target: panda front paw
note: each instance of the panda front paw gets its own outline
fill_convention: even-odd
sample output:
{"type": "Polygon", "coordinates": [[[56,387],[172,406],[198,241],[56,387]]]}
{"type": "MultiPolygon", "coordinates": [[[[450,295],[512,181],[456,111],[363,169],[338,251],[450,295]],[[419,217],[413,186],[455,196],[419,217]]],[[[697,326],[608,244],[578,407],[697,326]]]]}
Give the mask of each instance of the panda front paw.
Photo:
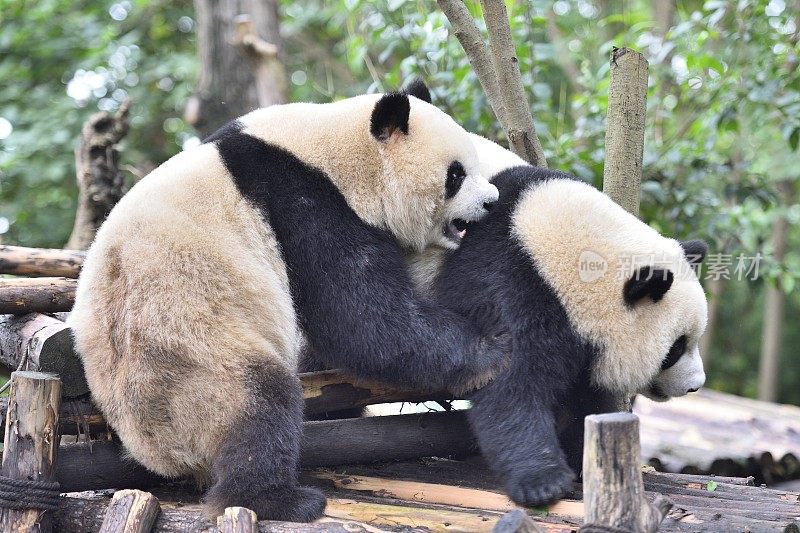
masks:
{"type": "Polygon", "coordinates": [[[554,466],[537,470],[526,469],[516,473],[506,481],[506,489],[509,497],[517,504],[523,506],[538,506],[545,505],[562,498],[572,489],[574,474],[567,466],[554,466]]]}
{"type": "Polygon", "coordinates": [[[508,368],[512,350],[511,334],[507,333],[494,335],[491,339],[481,339],[468,356],[463,367],[456,372],[454,377],[450,380],[448,388],[456,395],[462,396],[483,387],[508,368]]]}

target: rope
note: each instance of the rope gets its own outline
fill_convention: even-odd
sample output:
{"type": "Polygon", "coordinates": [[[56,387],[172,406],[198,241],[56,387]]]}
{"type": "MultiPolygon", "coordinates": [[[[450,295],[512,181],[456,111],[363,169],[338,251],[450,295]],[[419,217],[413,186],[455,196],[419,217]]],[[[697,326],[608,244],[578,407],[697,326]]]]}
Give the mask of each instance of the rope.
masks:
{"type": "Polygon", "coordinates": [[[594,523],[588,523],[580,527],[578,531],[580,533],[631,533],[631,531],[627,529],[617,527],[594,523]]]}
{"type": "Polygon", "coordinates": [[[24,479],[16,479],[0,476],[0,507],[19,510],[37,509],[46,510],[55,510],[59,509],[60,493],[60,486],[58,482],[35,481],[24,479]]]}

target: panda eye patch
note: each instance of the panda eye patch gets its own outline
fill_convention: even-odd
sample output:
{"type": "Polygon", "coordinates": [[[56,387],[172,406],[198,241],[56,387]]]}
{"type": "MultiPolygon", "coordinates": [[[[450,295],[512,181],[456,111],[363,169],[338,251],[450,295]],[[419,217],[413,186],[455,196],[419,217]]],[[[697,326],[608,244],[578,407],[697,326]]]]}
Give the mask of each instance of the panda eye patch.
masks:
{"type": "Polygon", "coordinates": [[[446,198],[452,198],[457,193],[461,186],[466,175],[465,169],[461,163],[456,160],[449,165],[447,172],[446,185],[445,183],[446,198]]]}
{"type": "Polygon", "coordinates": [[[687,339],[686,335],[683,335],[674,342],[661,366],[661,370],[665,370],[673,366],[680,358],[686,350],[687,339]]]}

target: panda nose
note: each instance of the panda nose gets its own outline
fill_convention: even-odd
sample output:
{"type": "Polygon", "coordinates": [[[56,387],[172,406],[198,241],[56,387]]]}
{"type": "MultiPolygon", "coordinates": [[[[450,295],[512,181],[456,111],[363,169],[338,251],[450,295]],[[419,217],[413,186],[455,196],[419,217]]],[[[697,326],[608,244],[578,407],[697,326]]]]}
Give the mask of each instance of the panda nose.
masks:
{"type": "Polygon", "coordinates": [[[495,206],[496,202],[492,201],[493,202],[484,202],[483,204],[483,208],[488,211],[491,211],[494,206],[495,206]]]}

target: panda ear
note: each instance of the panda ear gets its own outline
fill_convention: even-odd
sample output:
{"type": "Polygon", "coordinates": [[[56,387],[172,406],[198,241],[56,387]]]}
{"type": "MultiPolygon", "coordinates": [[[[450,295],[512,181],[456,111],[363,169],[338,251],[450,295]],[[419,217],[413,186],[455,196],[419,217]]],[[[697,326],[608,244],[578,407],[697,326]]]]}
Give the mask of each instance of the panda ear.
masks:
{"type": "Polygon", "coordinates": [[[386,141],[398,130],[407,135],[410,110],[410,104],[408,96],[404,93],[393,92],[384,94],[376,104],[371,115],[370,128],[371,134],[380,141],[386,141]]]}
{"type": "Polygon", "coordinates": [[[407,85],[403,92],[409,96],[413,96],[428,103],[432,103],[431,93],[421,77],[416,77],[411,83],[407,85]]]}
{"type": "Polygon", "coordinates": [[[655,302],[659,302],[669,289],[674,281],[674,274],[669,270],[654,268],[649,266],[645,266],[637,270],[629,280],[625,283],[623,291],[625,302],[629,305],[633,305],[644,297],[649,297],[655,302]]]}
{"type": "Polygon", "coordinates": [[[686,258],[690,265],[694,267],[700,264],[705,258],[708,248],[707,244],[701,240],[691,240],[687,241],[680,241],[680,245],[682,246],[686,258]]]}

